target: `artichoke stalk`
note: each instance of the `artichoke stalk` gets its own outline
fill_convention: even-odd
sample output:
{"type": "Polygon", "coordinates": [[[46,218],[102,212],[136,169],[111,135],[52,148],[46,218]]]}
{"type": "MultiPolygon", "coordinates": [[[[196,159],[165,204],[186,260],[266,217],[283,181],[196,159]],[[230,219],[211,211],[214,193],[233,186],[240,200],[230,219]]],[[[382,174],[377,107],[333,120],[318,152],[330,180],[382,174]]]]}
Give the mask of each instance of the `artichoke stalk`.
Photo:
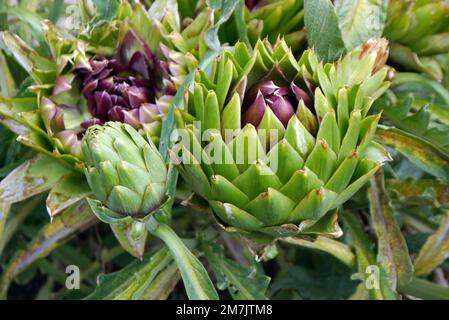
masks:
{"type": "Polygon", "coordinates": [[[313,50],[307,50],[297,62],[284,40],[272,46],[267,42],[259,41],[251,54],[243,43],[237,44],[233,51],[224,53],[213,68],[216,72],[207,77],[203,71],[198,71],[194,88],[187,96],[187,112],[194,116],[198,122],[185,124],[185,130],[178,130],[177,143],[171,151],[171,156],[181,174],[194,191],[208,201],[219,223],[231,231],[238,231],[248,235],[263,234],[274,237],[308,234],[340,235],[341,231],[336,222],[337,208],[358,191],[389,156],[383,147],[372,141],[380,115],[367,115],[371,105],[390,85],[384,81],[388,71],[384,64],[388,55],[387,42],[383,39],[373,39],[349,53],[338,62],[324,65],[319,62],[313,50]]]}

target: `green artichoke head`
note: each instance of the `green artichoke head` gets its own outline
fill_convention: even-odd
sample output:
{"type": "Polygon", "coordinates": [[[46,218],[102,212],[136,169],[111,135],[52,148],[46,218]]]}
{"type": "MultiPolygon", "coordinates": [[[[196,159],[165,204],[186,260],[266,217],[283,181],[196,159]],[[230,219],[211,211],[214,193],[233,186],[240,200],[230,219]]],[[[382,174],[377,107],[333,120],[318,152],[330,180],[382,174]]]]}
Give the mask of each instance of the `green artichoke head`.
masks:
{"type": "Polygon", "coordinates": [[[178,141],[170,152],[181,174],[196,193],[208,200],[219,222],[229,230],[250,233],[263,233],[275,237],[296,235],[300,233],[335,235],[342,233],[336,224],[337,208],[358,191],[389,156],[383,148],[372,140],[380,115],[367,115],[371,105],[387,88],[389,84],[385,80],[388,70],[384,65],[388,53],[387,42],[382,39],[373,39],[349,53],[339,61],[324,65],[319,62],[313,50],[307,50],[297,62],[285,41],[278,41],[274,46],[260,40],[252,53],[244,44],[238,43],[232,51],[224,52],[208,74],[201,70],[197,71],[195,87],[186,97],[187,112],[196,118],[196,122],[188,123],[172,137],[178,141]]]}
{"type": "Polygon", "coordinates": [[[158,210],[166,202],[166,186],[167,174],[166,165],[150,137],[145,139],[133,128],[129,125],[117,122],[108,122],[102,126],[95,125],[89,128],[82,142],[82,151],[85,158],[85,175],[92,191],[98,201],[90,201],[93,210],[101,220],[109,223],[113,220],[127,217],[142,218],[158,210]]]}

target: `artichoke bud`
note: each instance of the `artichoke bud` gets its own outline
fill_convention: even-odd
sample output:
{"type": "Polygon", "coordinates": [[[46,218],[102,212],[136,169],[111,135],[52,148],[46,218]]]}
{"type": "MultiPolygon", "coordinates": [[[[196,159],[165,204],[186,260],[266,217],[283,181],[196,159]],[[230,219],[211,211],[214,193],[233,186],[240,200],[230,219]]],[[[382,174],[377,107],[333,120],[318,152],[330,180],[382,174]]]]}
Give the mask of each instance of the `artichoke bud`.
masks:
{"type": "Polygon", "coordinates": [[[61,107],[57,105],[50,99],[44,97],[41,101],[40,112],[45,125],[49,133],[52,134],[59,132],[65,129],[64,117],[64,113],[61,107]]]}
{"type": "Polygon", "coordinates": [[[160,209],[167,200],[166,191],[167,172],[165,163],[159,153],[151,139],[146,140],[134,129],[129,125],[116,122],[108,122],[102,126],[95,125],[89,128],[82,141],[82,150],[85,160],[85,175],[93,194],[98,201],[90,201],[93,210],[101,220],[111,223],[118,219],[129,217],[140,219],[160,209]]]}
{"type": "MultiPolygon", "coordinates": [[[[176,85],[169,73],[169,69],[165,70],[164,65],[156,56],[145,41],[128,25],[122,25],[123,35],[117,39],[117,54],[98,54],[93,56],[85,53],[87,45],[82,39],[64,40],[64,47],[54,47],[56,55],[64,53],[63,57],[56,57],[58,71],[50,96],[43,95],[40,102],[39,111],[47,132],[59,153],[69,153],[77,158],[81,156],[80,141],[85,132],[90,126],[103,124],[109,121],[115,121],[127,123],[137,130],[151,134],[157,143],[160,132],[160,124],[169,103],[176,91],[176,85]],[[79,105],[72,105],[75,101],[80,101],[79,105]],[[158,105],[161,100],[162,106],[158,105]]],[[[54,28],[49,24],[46,28],[54,28]]]]}
{"type": "Polygon", "coordinates": [[[337,222],[337,209],[366,183],[383,162],[389,160],[388,152],[372,141],[379,117],[367,115],[372,102],[387,89],[385,59],[388,51],[386,40],[374,39],[350,52],[338,62],[322,65],[313,50],[306,50],[298,62],[284,41],[280,40],[273,45],[260,41],[256,45],[253,53],[243,44],[237,44],[234,50],[218,59],[209,76],[199,70],[196,75],[196,83],[186,96],[186,110],[198,121],[187,125],[184,132],[180,130],[171,155],[181,174],[194,191],[208,201],[218,222],[229,231],[238,231],[248,235],[262,234],[272,237],[294,236],[300,234],[317,234],[335,236],[342,234],[337,222]]]}

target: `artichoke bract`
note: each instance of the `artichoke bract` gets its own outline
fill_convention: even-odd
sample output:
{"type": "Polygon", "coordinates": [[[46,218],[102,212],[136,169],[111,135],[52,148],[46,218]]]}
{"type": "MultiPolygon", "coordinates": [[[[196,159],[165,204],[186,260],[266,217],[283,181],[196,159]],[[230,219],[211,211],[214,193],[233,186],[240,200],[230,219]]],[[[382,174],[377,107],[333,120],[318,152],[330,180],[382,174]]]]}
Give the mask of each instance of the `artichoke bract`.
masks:
{"type": "Polygon", "coordinates": [[[137,218],[143,218],[159,209],[166,202],[166,186],[167,174],[166,165],[150,137],[146,140],[134,129],[126,124],[115,122],[108,122],[102,126],[96,125],[89,128],[82,142],[82,149],[85,160],[85,175],[91,189],[97,200],[90,200],[91,207],[100,219],[108,223],[116,222],[115,220],[128,217],[137,218]]]}
{"type": "Polygon", "coordinates": [[[252,53],[243,43],[238,43],[232,51],[223,53],[212,68],[213,72],[209,76],[201,70],[197,71],[195,87],[187,94],[186,109],[197,121],[184,123],[185,129],[180,129],[171,137],[177,142],[171,150],[171,159],[194,192],[208,200],[219,222],[227,229],[250,234],[264,234],[274,237],[290,236],[302,233],[336,236],[342,234],[336,222],[338,207],[360,189],[389,156],[384,148],[372,140],[380,115],[368,115],[369,107],[389,86],[385,80],[388,70],[384,65],[388,51],[385,39],[372,39],[335,63],[323,65],[312,50],[306,50],[297,62],[284,40],[273,44],[259,41],[252,53]]]}

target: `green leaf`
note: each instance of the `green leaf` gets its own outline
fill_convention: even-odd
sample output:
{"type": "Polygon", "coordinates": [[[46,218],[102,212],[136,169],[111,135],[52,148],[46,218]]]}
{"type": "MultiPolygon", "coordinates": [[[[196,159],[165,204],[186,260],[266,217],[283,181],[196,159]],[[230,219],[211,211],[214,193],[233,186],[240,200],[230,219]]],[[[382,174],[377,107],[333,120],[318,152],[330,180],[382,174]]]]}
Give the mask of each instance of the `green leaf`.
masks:
{"type": "Polygon", "coordinates": [[[83,200],[78,202],[67,209],[62,213],[53,219],[51,223],[46,224],[36,235],[25,250],[19,251],[12,257],[8,265],[6,266],[0,279],[0,298],[6,298],[8,289],[14,278],[25,270],[33,263],[39,259],[45,257],[75,234],[84,230],[93,225],[97,220],[90,210],[87,202],[83,200]]]}
{"type": "Polygon", "coordinates": [[[226,258],[222,247],[214,242],[206,240],[202,242],[202,248],[205,254],[207,260],[211,266],[217,279],[217,287],[223,290],[227,288],[229,292],[234,300],[268,300],[266,293],[270,278],[257,272],[257,270],[253,267],[248,268],[240,265],[232,260],[226,258]]]}
{"type": "Polygon", "coordinates": [[[0,201],[6,203],[16,203],[48,190],[52,188],[61,178],[72,172],[69,168],[46,156],[39,155],[27,161],[13,171],[4,179],[0,183],[0,201]]]}
{"type": "Polygon", "coordinates": [[[45,198],[45,195],[40,195],[32,198],[28,200],[22,202],[12,207],[5,203],[5,204],[0,205],[0,257],[2,256],[2,252],[9,244],[12,238],[20,227],[23,226],[23,222],[31,213],[35,212],[42,203],[45,198]]]}
{"type": "Polygon", "coordinates": [[[122,247],[129,253],[135,257],[141,259],[144,253],[147,237],[147,231],[143,222],[139,221],[130,218],[128,219],[124,219],[116,223],[111,223],[110,226],[116,238],[122,247]]]}
{"type": "Polygon", "coordinates": [[[344,42],[348,50],[352,49],[365,42],[369,39],[382,36],[383,28],[384,30],[387,14],[388,0],[336,0],[334,3],[336,13],[338,17],[339,25],[344,42]]]}
{"type": "Polygon", "coordinates": [[[414,264],[415,268],[415,274],[418,276],[428,275],[430,273],[441,264],[449,257],[449,213],[447,210],[446,212],[441,220],[439,228],[428,238],[424,245],[421,249],[416,259],[414,264]]]}
{"type": "Polygon", "coordinates": [[[448,185],[432,179],[409,180],[389,179],[386,182],[386,188],[390,191],[402,202],[406,204],[423,205],[433,206],[437,207],[449,205],[449,194],[447,191],[449,187],[448,185]]]}
{"type": "Polygon", "coordinates": [[[55,186],[51,189],[46,202],[48,212],[51,217],[55,216],[61,212],[69,206],[82,199],[90,195],[91,193],[89,186],[83,175],[79,173],[73,173],[65,176],[58,181],[55,186]]]}
{"type": "Polygon", "coordinates": [[[12,73],[9,67],[6,59],[3,53],[1,51],[0,53],[0,94],[5,97],[12,98],[15,94],[17,90],[16,87],[12,73]]]}
{"type": "Polygon", "coordinates": [[[166,247],[158,250],[147,253],[141,261],[136,260],[119,271],[101,276],[99,280],[99,284],[94,293],[85,298],[88,300],[129,300],[160,299],[166,298],[173,289],[179,279],[179,274],[170,252],[166,247]],[[169,274],[172,278],[166,279],[169,274]]]}
{"type": "Polygon", "coordinates": [[[397,222],[385,191],[383,173],[380,169],[371,180],[371,185],[369,191],[370,210],[372,222],[377,235],[378,247],[378,259],[389,275],[393,290],[395,290],[398,283],[404,285],[411,281],[413,274],[413,267],[406,243],[399,226],[397,222]]]}
{"type": "MultiPolygon", "coordinates": [[[[1,241],[4,237],[4,232],[7,219],[10,213],[11,207],[12,206],[8,203],[4,202],[0,202],[0,242],[1,243],[4,243],[1,241]]],[[[3,246],[0,244],[0,256],[1,256],[2,249],[3,246]]]]}
{"type": "Polygon", "coordinates": [[[396,300],[395,292],[392,289],[389,282],[388,276],[382,266],[377,263],[375,254],[373,249],[373,245],[370,241],[357,216],[353,213],[345,212],[342,216],[346,225],[348,228],[348,233],[355,250],[358,266],[358,277],[363,280],[368,281],[368,276],[367,272],[371,266],[378,267],[380,271],[379,278],[379,284],[378,288],[374,287],[369,293],[371,297],[377,300],[396,300]]]}
{"type": "Polygon", "coordinates": [[[385,144],[393,147],[407,158],[414,164],[423,170],[431,174],[445,182],[449,182],[449,161],[436,149],[432,145],[417,137],[398,129],[381,127],[377,131],[376,137],[385,144]]]}
{"type": "Polygon", "coordinates": [[[8,7],[10,6],[4,8],[0,8],[0,13],[5,13],[11,15],[20,20],[23,24],[27,24],[31,33],[32,37],[39,43],[39,47],[37,50],[42,54],[47,56],[50,52],[49,47],[45,40],[45,36],[41,27],[41,22],[42,18],[37,14],[25,9],[18,6],[14,7],[8,7]]]}
{"type": "Polygon", "coordinates": [[[304,249],[302,250],[297,250],[297,254],[298,258],[285,266],[285,271],[278,276],[271,287],[271,289],[276,291],[280,289],[292,289],[299,294],[302,299],[323,300],[327,299],[332,300],[347,299],[353,292],[358,283],[352,280],[351,275],[353,271],[333,257],[323,252],[304,249]]]}
{"type": "Polygon", "coordinates": [[[318,236],[317,238],[312,240],[302,239],[298,237],[292,237],[282,238],[281,240],[291,244],[303,247],[322,251],[327,253],[333,256],[353,270],[356,266],[356,257],[352,251],[350,247],[341,242],[322,236],[318,236]]]}
{"type": "Polygon", "coordinates": [[[245,43],[249,46],[250,44],[248,37],[248,28],[245,21],[245,4],[243,0],[239,0],[238,3],[234,12],[235,22],[239,40],[245,43]]]}
{"type": "Polygon", "coordinates": [[[218,31],[220,26],[224,23],[231,17],[239,2],[235,0],[208,0],[210,8],[215,9],[213,10],[219,11],[218,19],[213,28],[208,31],[205,36],[205,40],[207,44],[210,49],[217,52],[221,50],[221,45],[218,36],[218,31]]]}
{"type": "MultiPolygon", "coordinates": [[[[397,96],[392,93],[386,95],[376,103],[376,108],[383,111],[383,116],[397,128],[417,136],[431,145],[443,154],[449,160],[449,139],[447,139],[449,132],[449,108],[444,104],[436,104],[429,100],[434,100],[434,91],[429,90],[429,97],[422,100],[410,94],[406,96],[401,95],[397,96]]],[[[408,92],[414,90],[404,86],[400,90],[408,92]]],[[[426,91],[423,87],[419,91],[426,91]]]]}
{"type": "Polygon", "coordinates": [[[405,69],[420,72],[427,74],[435,80],[442,80],[442,72],[439,66],[431,63],[426,63],[425,58],[419,56],[407,46],[404,46],[393,41],[390,45],[390,52],[389,59],[393,62],[404,67],[405,69]]]}
{"type": "Polygon", "coordinates": [[[149,232],[158,237],[165,243],[171,252],[176,262],[181,273],[185,289],[189,299],[196,300],[218,300],[218,295],[204,267],[201,263],[189,250],[177,235],[168,225],[158,222],[154,217],[150,217],[147,222],[147,228],[149,232]]]}
{"type": "Polygon", "coordinates": [[[111,21],[116,16],[118,7],[119,7],[118,2],[117,0],[92,0],[96,8],[96,14],[94,19],[91,24],[91,27],[94,27],[103,23],[111,21]]]}
{"type": "Polygon", "coordinates": [[[417,298],[429,300],[449,300],[449,288],[441,286],[426,280],[417,278],[414,278],[410,283],[405,286],[400,287],[399,290],[403,293],[417,298]]]}
{"type": "Polygon", "coordinates": [[[425,76],[415,73],[411,73],[401,72],[396,74],[394,78],[392,83],[392,87],[395,93],[408,93],[412,92],[416,96],[424,99],[429,100],[439,105],[444,106],[448,109],[449,103],[449,91],[442,85],[438,82],[432,80],[425,76]]]}
{"type": "Polygon", "coordinates": [[[326,62],[337,60],[346,50],[338,24],[338,19],[334,10],[334,7],[330,0],[305,0],[305,7],[304,5],[305,15],[304,19],[305,23],[305,27],[308,33],[308,37],[309,45],[315,49],[320,59],[326,62]]]}
{"type": "Polygon", "coordinates": [[[1,33],[0,46],[5,49],[6,52],[10,53],[27,73],[31,75],[38,84],[43,84],[54,83],[56,75],[56,64],[52,61],[42,56],[16,35],[6,31],[1,33]]]}
{"type": "Polygon", "coordinates": [[[50,8],[48,19],[55,24],[57,23],[64,7],[64,0],[54,0],[53,3],[50,8]]]}

